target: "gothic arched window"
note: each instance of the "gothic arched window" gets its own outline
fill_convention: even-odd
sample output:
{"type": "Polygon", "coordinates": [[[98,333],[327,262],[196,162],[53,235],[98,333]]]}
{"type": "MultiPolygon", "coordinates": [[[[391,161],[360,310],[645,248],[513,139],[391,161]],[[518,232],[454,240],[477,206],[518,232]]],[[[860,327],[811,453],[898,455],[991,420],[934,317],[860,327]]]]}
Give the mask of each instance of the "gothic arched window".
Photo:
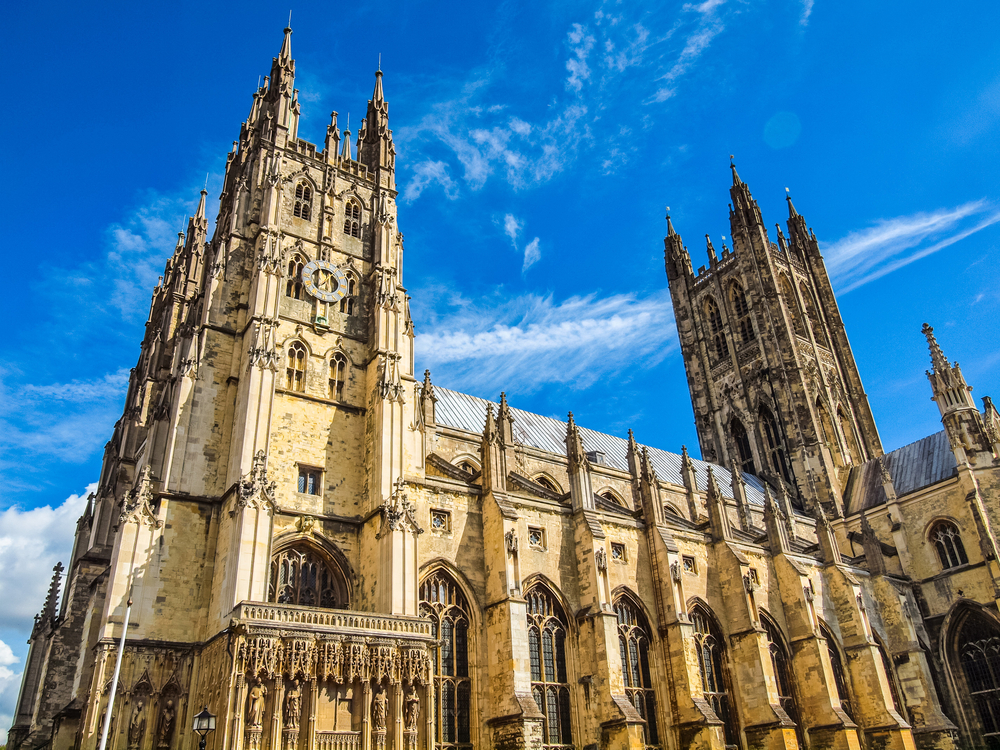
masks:
{"type": "Polygon", "coordinates": [[[345,296],[340,299],[340,312],[350,315],[354,314],[355,307],[356,279],[353,273],[348,272],[346,275],[347,281],[347,290],[345,296]]]}
{"type": "Polygon", "coordinates": [[[791,720],[798,725],[800,721],[796,703],[793,694],[789,655],[783,638],[775,623],[766,617],[762,617],[761,621],[769,641],[769,651],[777,688],[779,703],[791,720]]]}
{"type": "Polygon", "coordinates": [[[311,211],[312,189],[304,179],[298,183],[295,190],[295,198],[293,212],[293,216],[306,220],[311,219],[311,211]]]}
{"type": "Polygon", "coordinates": [[[766,407],[761,407],[760,415],[762,428],[767,445],[770,463],[773,470],[780,473],[785,480],[790,482],[791,478],[783,445],[774,416],[766,407]]]}
{"type": "Polygon", "coordinates": [[[744,426],[740,420],[734,417],[731,424],[731,430],[733,441],[737,449],[741,470],[745,473],[756,475],[757,471],[754,460],[748,435],[744,426]]]}
{"type": "Polygon", "coordinates": [[[932,526],[929,536],[936,549],[943,569],[949,569],[968,563],[968,558],[958,529],[955,524],[948,521],[939,521],[932,526]]]}
{"type": "Polygon", "coordinates": [[[792,287],[784,274],[779,274],[779,289],[780,293],[792,322],[795,334],[802,336],[806,335],[802,320],[792,287]]]}
{"type": "Polygon", "coordinates": [[[341,352],[337,352],[331,357],[330,364],[329,391],[329,395],[331,399],[342,400],[347,374],[347,357],[341,352]]]}
{"type": "Polygon", "coordinates": [[[570,696],[565,651],[567,628],[565,615],[552,594],[541,585],[533,587],[526,595],[529,654],[533,697],[544,717],[543,732],[543,747],[552,747],[572,744],[570,696]]]}
{"type": "Polygon", "coordinates": [[[695,638],[703,689],[705,700],[709,702],[719,719],[723,722],[727,745],[739,745],[739,738],[735,712],[728,685],[728,677],[724,664],[724,641],[720,630],[713,617],[699,605],[693,609],[690,616],[695,632],[695,638]]]}
{"type": "Polygon", "coordinates": [[[349,236],[360,237],[360,227],[361,209],[359,203],[353,199],[349,199],[345,205],[345,214],[344,233],[349,236]]]}
{"type": "Polygon", "coordinates": [[[730,296],[734,313],[737,322],[736,329],[739,333],[742,343],[746,343],[755,338],[745,293],[742,287],[739,283],[733,282],[730,288],[730,296]]]}
{"type": "Polygon", "coordinates": [[[718,305],[712,297],[708,297],[705,306],[705,313],[709,326],[709,331],[711,338],[711,346],[715,356],[720,360],[726,356],[727,349],[723,327],[723,321],[718,305]]]}
{"type": "Polygon", "coordinates": [[[296,299],[303,299],[303,294],[302,273],[305,262],[302,256],[296,253],[290,258],[287,271],[286,296],[296,299]]]}
{"type": "Polygon", "coordinates": [[[606,490],[601,492],[599,496],[608,501],[618,506],[626,507],[624,501],[613,492],[610,490],[606,490]]]}
{"type": "Polygon", "coordinates": [[[338,568],[325,559],[318,551],[308,546],[293,546],[279,552],[271,559],[268,601],[284,604],[337,609],[346,609],[349,605],[346,585],[338,568]]]}
{"type": "Polygon", "coordinates": [[[829,347],[829,343],[825,328],[819,316],[813,295],[803,282],[800,286],[800,291],[805,304],[815,339],[817,344],[827,347],[829,347]]]}
{"type": "Polygon", "coordinates": [[[854,714],[846,675],[844,670],[839,648],[833,635],[825,626],[821,626],[821,632],[827,643],[829,656],[831,663],[835,685],[843,711],[853,720],[854,714]]]}
{"type": "Polygon", "coordinates": [[[542,474],[534,478],[534,481],[546,489],[554,493],[560,493],[560,491],[552,480],[542,474]]]}
{"type": "Polygon", "coordinates": [[[471,742],[471,683],[468,654],[468,636],[470,625],[469,608],[465,597],[456,583],[446,572],[438,570],[424,580],[420,589],[420,614],[432,620],[433,636],[439,641],[432,660],[432,677],[434,682],[436,718],[436,748],[445,749],[457,748],[471,742]]]}
{"type": "Polygon", "coordinates": [[[837,467],[843,467],[843,459],[835,431],[827,409],[819,398],[816,399],[816,410],[822,439],[828,447],[837,467]]]}
{"type": "Polygon", "coordinates": [[[286,374],[286,389],[294,391],[305,392],[305,380],[307,355],[306,350],[303,344],[296,341],[291,344],[287,351],[286,374]]]}
{"type": "Polygon", "coordinates": [[[651,675],[649,652],[651,641],[649,626],[640,609],[625,597],[620,597],[615,604],[618,621],[619,642],[626,695],[646,722],[645,732],[646,736],[645,745],[652,746],[659,744],[658,732],[656,720],[656,702],[651,675]]]}
{"type": "Polygon", "coordinates": [[[855,437],[855,433],[851,424],[840,407],[837,408],[837,417],[848,448],[848,457],[851,463],[857,463],[861,457],[859,445],[855,437]]]}
{"type": "Polygon", "coordinates": [[[988,741],[986,747],[995,747],[1000,738],[1000,630],[994,621],[979,613],[970,612],[960,624],[956,641],[957,655],[963,671],[966,684],[965,691],[975,706],[979,721],[978,734],[988,741]]]}

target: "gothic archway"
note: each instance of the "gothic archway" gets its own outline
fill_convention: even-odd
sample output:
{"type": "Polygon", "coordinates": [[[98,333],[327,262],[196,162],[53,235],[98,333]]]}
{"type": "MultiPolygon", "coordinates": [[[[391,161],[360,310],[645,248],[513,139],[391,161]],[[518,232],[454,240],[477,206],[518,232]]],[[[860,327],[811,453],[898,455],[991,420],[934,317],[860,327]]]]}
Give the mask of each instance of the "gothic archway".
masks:
{"type": "Polygon", "coordinates": [[[727,745],[741,746],[735,702],[732,695],[729,673],[726,665],[725,642],[721,629],[714,615],[707,606],[699,602],[692,607],[689,616],[693,625],[704,696],[724,725],[724,731],[727,745]]]}
{"type": "Polygon", "coordinates": [[[958,700],[963,704],[964,712],[972,735],[982,738],[987,748],[1000,748],[1000,623],[977,607],[965,605],[954,615],[949,629],[948,648],[948,660],[955,683],[958,700]]]}
{"type": "Polygon", "coordinates": [[[272,555],[268,589],[268,601],[283,604],[333,609],[350,609],[350,587],[343,569],[331,555],[308,539],[298,539],[277,547],[272,555]]]}

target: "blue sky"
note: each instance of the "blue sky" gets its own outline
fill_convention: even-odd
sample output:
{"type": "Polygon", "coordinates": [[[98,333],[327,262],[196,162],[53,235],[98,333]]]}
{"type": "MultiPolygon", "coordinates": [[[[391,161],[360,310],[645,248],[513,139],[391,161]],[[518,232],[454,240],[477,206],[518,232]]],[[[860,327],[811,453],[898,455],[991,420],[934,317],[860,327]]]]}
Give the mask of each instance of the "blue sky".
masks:
{"type": "MultiPolygon", "coordinates": [[[[292,20],[302,112],[300,136],[321,145],[331,109],[356,130],[372,88],[379,52],[398,154],[399,224],[406,237],[406,272],[418,333],[417,368],[431,367],[435,382],[494,399],[503,388],[517,407],[561,417],[571,408],[581,424],[673,450],[698,450],[662,263],[665,206],[700,266],[707,232],[717,246],[728,233],[729,153],[772,224],[785,219],[784,187],[820,238],[833,277],[848,333],[887,451],[940,429],[924,372],[930,362],[919,326],[932,323],[947,356],[960,362],[976,396],[1000,394],[998,246],[1000,242],[1000,49],[998,4],[806,0],[673,2],[461,3],[384,1],[377,4],[296,3],[292,20]]],[[[81,6],[40,2],[6,7],[3,53],[9,80],[0,154],[3,205],[7,207],[0,315],[9,322],[0,341],[0,595],[11,604],[0,617],[0,730],[9,723],[32,616],[40,608],[51,565],[68,556],[73,524],[122,404],[129,368],[135,363],[152,286],[207,177],[211,198],[218,196],[225,156],[249,109],[252,91],[278,51],[289,8],[269,3],[81,6]]]]}

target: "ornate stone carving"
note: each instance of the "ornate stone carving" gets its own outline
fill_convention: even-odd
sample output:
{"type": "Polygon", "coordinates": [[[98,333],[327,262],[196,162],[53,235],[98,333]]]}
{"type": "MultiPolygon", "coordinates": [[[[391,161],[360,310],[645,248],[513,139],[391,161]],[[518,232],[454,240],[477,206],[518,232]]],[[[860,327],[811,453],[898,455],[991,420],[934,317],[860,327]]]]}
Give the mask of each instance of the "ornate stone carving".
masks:
{"type": "Polygon", "coordinates": [[[262,725],[267,689],[258,678],[249,692],[249,698],[246,713],[246,722],[248,727],[253,728],[260,728],[262,725]]]}
{"type": "Polygon", "coordinates": [[[605,572],[607,569],[607,555],[605,549],[600,547],[595,550],[595,562],[598,571],[605,572]]]}
{"type": "Polygon", "coordinates": [[[169,748],[171,743],[176,721],[176,712],[173,700],[167,700],[163,709],[161,710],[157,729],[157,748],[169,748]]]}
{"type": "Polygon", "coordinates": [[[239,480],[237,488],[237,507],[244,507],[248,506],[262,509],[273,513],[276,488],[276,482],[267,480],[267,473],[266,468],[267,456],[263,450],[259,450],[255,456],[251,470],[239,480]]]}
{"type": "Polygon", "coordinates": [[[141,699],[137,701],[130,720],[127,734],[129,750],[137,750],[142,742],[145,733],[146,723],[144,708],[144,703],[141,699]]]}
{"type": "Polygon", "coordinates": [[[517,554],[518,550],[518,537],[516,531],[513,529],[509,529],[505,535],[505,543],[508,554],[513,555],[517,554]]]}
{"type": "Polygon", "coordinates": [[[248,352],[248,366],[256,366],[262,369],[266,368],[276,372],[278,368],[278,352],[276,338],[278,323],[277,318],[262,317],[254,322],[253,337],[248,352]]]}
{"type": "Polygon", "coordinates": [[[152,482],[151,467],[147,464],[142,470],[135,486],[126,496],[122,511],[119,519],[120,523],[133,523],[158,528],[162,523],[155,515],[152,506],[152,482]]]}
{"type": "Polygon", "coordinates": [[[401,479],[396,481],[394,493],[381,505],[381,525],[377,535],[379,539],[398,528],[416,534],[424,533],[415,520],[415,507],[408,498],[405,491],[405,482],[401,479]]]}
{"type": "Polygon", "coordinates": [[[294,680],[291,687],[286,693],[284,715],[284,724],[285,728],[294,729],[298,729],[299,725],[301,709],[301,693],[299,689],[299,680],[294,680]]]}
{"type": "Polygon", "coordinates": [[[420,709],[419,706],[419,697],[417,693],[415,685],[411,685],[410,691],[407,695],[405,701],[404,721],[406,730],[414,733],[417,729],[420,709]]]}
{"type": "Polygon", "coordinates": [[[388,701],[385,688],[380,688],[377,693],[373,702],[372,715],[372,724],[374,732],[385,732],[386,730],[388,701]]]}
{"type": "Polygon", "coordinates": [[[384,356],[384,360],[381,366],[379,392],[382,399],[400,403],[404,403],[404,389],[400,373],[399,364],[402,355],[397,352],[389,352],[384,356]]]}

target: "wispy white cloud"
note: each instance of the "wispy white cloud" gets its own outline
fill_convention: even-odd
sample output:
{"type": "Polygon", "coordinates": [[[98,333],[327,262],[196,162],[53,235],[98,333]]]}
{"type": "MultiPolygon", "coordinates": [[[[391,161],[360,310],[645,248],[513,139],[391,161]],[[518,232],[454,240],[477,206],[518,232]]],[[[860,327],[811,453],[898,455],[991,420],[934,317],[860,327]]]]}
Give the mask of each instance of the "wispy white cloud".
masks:
{"type": "Polygon", "coordinates": [[[841,239],[823,247],[829,272],[840,293],[846,293],[953,244],[1000,221],[1000,208],[985,200],[978,200],[955,207],[882,220],[869,228],[853,232],[841,239]]]}
{"type": "Polygon", "coordinates": [[[706,0],[699,4],[688,3],[681,8],[684,12],[696,14],[698,19],[694,30],[686,37],[684,46],[679,56],[669,70],[659,78],[662,83],[652,97],[653,102],[662,102],[676,95],[676,83],[697,61],[715,38],[726,28],[719,10],[727,0],[706,0]]]}
{"type": "Polygon", "coordinates": [[[522,273],[526,272],[534,264],[541,259],[540,238],[536,237],[524,247],[524,258],[522,268],[522,273]]]}
{"type": "Polygon", "coordinates": [[[813,10],[815,0],[802,0],[802,9],[799,21],[799,24],[804,27],[808,25],[811,14],[813,10]]]}
{"type": "Polygon", "coordinates": [[[505,233],[510,240],[515,250],[518,251],[518,239],[522,224],[513,214],[507,213],[504,218],[503,225],[505,233]]]}
{"type": "Polygon", "coordinates": [[[0,734],[4,733],[12,724],[16,700],[19,690],[23,672],[14,672],[10,667],[18,663],[19,659],[14,655],[10,647],[0,639],[0,734]]]}
{"type": "MultiPolygon", "coordinates": [[[[510,241],[515,252],[522,253],[519,242],[521,232],[524,227],[524,222],[508,212],[503,219],[503,231],[510,241]]],[[[526,244],[523,250],[523,256],[522,273],[524,273],[541,258],[540,238],[536,237],[526,244]]]]}
{"type": "Polygon", "coordinates": [[[514,298],[487,298],[473,302],[456,295],[449,297],[453,308],[435,321],[431,332],[417,336],[417,355],[422,367],[428,367],[452,386],[487,394],[506,387],[527,394],[548,383],[562,383],[577,389],[587,388],[606,375],[633,367],[650,367],[659,363],[675,346],[674,324],[669,293],[662,291],[645,298],[630,294],[576,296],[557,303],[552,297],[529,294],[514,298]]]}
{"type": "Polygon", "coordinates": [[[30,398],[40,398],[72,402],[87,402],[120,397],[128,383],[129,369],[122,368],[113,373],[109,373],[101,378],[89,381],[74,380],[69,383],[42,385],[29,384],[24,386],[22,390],[23,395],[30,398]]]}
{"type": "Polygon", "coordinates": [[[591,72],[587,62],[587,58],[595,43],[595,39],[584,26],[578,23],[574,23],[568,34],[572,55],[566,63],[566,68],[570,75],[566,82],[567,88],[576,92],[581,90],[585,81],[590,78],[591,72]]]}
{"type": "Polygon", "coordinates": [[[458,197],[457,185],[449,173],[449,167],[445,162],[427,159],[416,164],[403,192],[403,200],[408,203],[418,199],[425,189],[432,185],[437,184],[442,188],[445,197],[453,200],[458,197]]]}

